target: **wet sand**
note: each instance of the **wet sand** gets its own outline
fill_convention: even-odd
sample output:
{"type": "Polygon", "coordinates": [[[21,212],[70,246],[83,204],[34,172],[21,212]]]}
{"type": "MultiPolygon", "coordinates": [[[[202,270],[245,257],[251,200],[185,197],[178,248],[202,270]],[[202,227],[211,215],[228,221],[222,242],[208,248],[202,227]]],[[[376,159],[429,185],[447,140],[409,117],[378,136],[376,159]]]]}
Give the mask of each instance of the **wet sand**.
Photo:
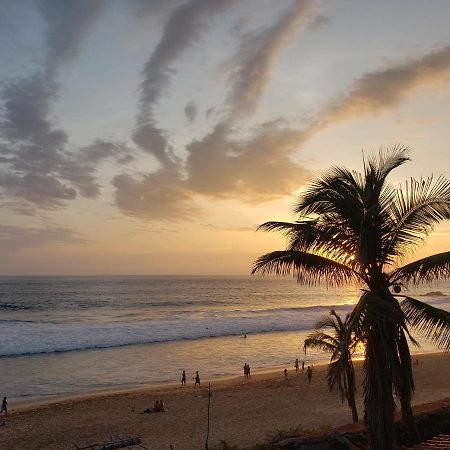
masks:
{"type": "MultiPolygon", "coordinates": [[[[53,403],[14,409],[14,404],[9,404],[10,412],[4,427],[0,427],[0,450],[74,449],[76,444],[81,447],[90,444],[108,442],[110,435],[121,437],[137,436],[142,438],[143,445],[153,450],[169,450],[171,444],[174,450],[202,450],[205,446],[208,397],[208,380],[202,380],[202,387],[193,388],[193,379],[188,374],[188,387],[160,386],[138,391],[102,394],[92,394],[78,398],[62,400],[53,403]],[[155,399],[163,399],[168,412],[162,413],[142,414],[143,410],[153,406],[155,399]]],[[[223,438],[229,444],[245,448],[264,441],[268,435],[273,435],[280,431],[305,431],[330,428],[351,423],[351,414],[346,404],[342,404],[338,395],[328,391],[324,377],[327,365],[316,365],[312,382],[309,386],[305,372],[296,374],[293,367],[288,367],[288,381],[284,381],[283,368],[260,374],[253,374],[250,380],[245,380],[243,376],[222,380],[212,380],[210,449],[218,445],[223,438]]],[[[418,405],[450,398],[450,354],[437,353],[412,356],[421,363],[414,366],[416,389],[413,404],[418,405]]],[[[362,419],[361,360],[356,365],[358,383],[358,410],[362,419]]]]}

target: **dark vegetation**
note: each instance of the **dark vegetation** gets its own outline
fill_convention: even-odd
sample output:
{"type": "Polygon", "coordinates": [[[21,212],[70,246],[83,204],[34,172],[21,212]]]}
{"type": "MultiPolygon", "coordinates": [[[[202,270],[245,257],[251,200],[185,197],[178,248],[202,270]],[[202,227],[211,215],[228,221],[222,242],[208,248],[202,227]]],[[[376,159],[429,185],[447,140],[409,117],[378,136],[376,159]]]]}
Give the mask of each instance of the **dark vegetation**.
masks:
{"type": "MultiPolygon", "coordinates": [[[[267,222],[260,226],[262,230],[282,232],[287,238],[287,249],[262,255],[254,264],[253,273],[285,275],[293,274],[299,283],[308,284],[322,283],[338,286],[347,284],[360,285],[363,293],[346,323],[354,336],[365,344],[364,378],[364,417],[371,449],[382,450],[394,449],[395,443],[394,409],[396,397],[401,405],[402,419],[410,443],[420,441],[420,430],[415,424],[411,406],[414,384],[409,344],[418,345],[410,333],[410,327],[420,332],[441,348],[450,349],[450,313],[408,296],[401,295],[402,288],[410,284],[430,283],[450,276],[450,251],[432,255],[401,266],[402,262],[412,254],[439,222],[450,219],[450,181],[443,177],[407,181],[402,189],[393,187],[387,180],[391,172],[409,160],[408,153],[404,147],[397,146],[365,161],[363,173],[354,172],[342,167],[334,167],[310,185],[295,206],[296,222],[267,222]]],[[[340,387],[338,378],[334,385],[340,387]]]]}

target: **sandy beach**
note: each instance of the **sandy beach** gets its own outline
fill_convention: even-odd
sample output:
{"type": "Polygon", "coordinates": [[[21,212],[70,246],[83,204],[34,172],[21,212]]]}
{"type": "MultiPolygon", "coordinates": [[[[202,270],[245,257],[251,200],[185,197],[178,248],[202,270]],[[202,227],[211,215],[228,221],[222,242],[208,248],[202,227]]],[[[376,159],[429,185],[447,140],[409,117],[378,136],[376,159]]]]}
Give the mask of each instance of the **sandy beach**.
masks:
{"type": "MultiPolygon", "coordinates": [[[[80,446],[107,441],[110,434],[121,437],[138,436],[147,447],[156,450],[169,449],[172,443],[174,450],[194,450],[204,448],[208,397],[207,392],[208,380],[202,380],[202,388],[194,388],[188,377],[188,387],[161,386],[139,391],[90,395],[82,398],[62,400],[54,403],[17,409],[11,404],[6,426],[0,428],[0,448],[9,450],[44,449],[74,449],[74,443],[80,446]],[[165,413],[142,414],[143,410],[152,406],[156,399],[163,399],[167,409],[165,413]]],[[[326,365],[316,365],[312,382],[309,386],[305,372],[296,374],[292,366],[288,368],[288,379],[286,383],[281,368],[260,374],[254,374],[248,382],[243,376],[212,382],[210,447],[218,446],[222,439],[233,445],[245,448],[264,441],[266,437],[281,431],[325,429],[351,423],[351,415],[346,405],[341,403],[337,394],[328,392],[324,378],[326,365]]],[[[450,356],[441,353],[413,356],[421,363],[414,366],[416,389],[413,405],[418,405],[450,398],[450,356]]],[[[361,361],[357,361],[356,367],[359,384],[358,391],[358,409],[362,418],[361,361]]]]}

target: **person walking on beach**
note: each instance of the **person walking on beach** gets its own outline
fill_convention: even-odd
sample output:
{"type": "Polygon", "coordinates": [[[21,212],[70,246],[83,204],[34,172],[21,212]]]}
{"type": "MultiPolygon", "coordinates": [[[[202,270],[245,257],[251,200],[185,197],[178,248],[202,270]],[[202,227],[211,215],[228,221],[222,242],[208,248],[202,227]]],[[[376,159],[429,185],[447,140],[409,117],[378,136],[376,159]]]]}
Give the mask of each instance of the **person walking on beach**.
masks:
{"type": "Polygon", "coordinates": [[[181,384],[182,386],[186,386],[186,373],[184,369],[182,372],[181,384]]]}
{"type": "Polygon", "coordinates": [[[0,415],[3,411],[5,413],[5,417],[7,417],[7,397],[4,397],[2,403],[1,409],[0,411],[0,415]]]}
{"type": "Polygon", "coordinates": [[[305,365],[305,361],[302,361],[302,374],[304,371],[305,365]]]}
{"type": "Polygon", "coordinates": [[[200,372],[196,371],[195,382],[194,387],[198,386],[196,385],[198,384],[200,388],[200,378],[199,373],[200,372]]]}
{"type": "Polygon", "coordinates": [[[307,370],[308,384],[311,384],[312,376],[313,371],[312,370],[311,366],[308,366],[307,370]]]}
{"type": "Polygon", "coordinates": [[[248,379],[249,377],[249,367],[247,363],[245,363],[243,367],[244,377],[248,379]]]}
{"type": "Polygon", "coordinates": [[[284,379],[286,383],[288,380],[288,372],[286,368],[284,370],[284,379]]]}
{"type": "Polygon", "coordinates": [[[299,368],[299,361],[297,357],[294,364],[294,366],[296,373],[298,372],[299,368]]]}

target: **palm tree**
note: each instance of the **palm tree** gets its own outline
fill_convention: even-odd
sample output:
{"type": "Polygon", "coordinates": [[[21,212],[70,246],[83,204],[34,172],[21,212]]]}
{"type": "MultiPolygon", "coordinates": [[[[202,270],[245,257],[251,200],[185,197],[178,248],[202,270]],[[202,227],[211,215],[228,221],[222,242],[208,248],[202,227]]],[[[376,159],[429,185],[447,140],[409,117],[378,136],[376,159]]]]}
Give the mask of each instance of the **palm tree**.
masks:
{"type": "Polygon", "coordinates": [[[355,377],[355,373],[352,361],[352,355],[358,340],[353,338],[351,329],[349,327],[350,315],[348,314],[343,322],[334,310],[331,310],[329,315],[318,321],[314,326],[315,330],[307,336],[304,342],[304,350],[306,354],[307,348],[318,349],[331,353],[330,364],[329,364],[326,377],[330,391],[336,388],[341,395],[342,403],[346,397],[352,415],[353,421],[359,422],[355,398],[356,388],[355,377]],[[331,334],[325,333],[329,329],[331,334]]]}
{"type": "Polygon", "coordinates": [[[450,313],[433,307],[410,297],[399,296],[400,289],[410,282],[418,284],[450,276],[450,251],[423,258],[400,267],[397,265],[418,247],[439,221],[450,219],[450,181],[443,177],[407,181],[404,189],[397,189],[387,182],[388,174],[409,160],[407,149],[398,145],[365,161],[363,174],[340,167],[334,167],[308,187],[295,206],[295,212],[298,216],[295,222],[266,222],[259,229],[284,232],[288,240],[286,249],[265,254],[254,263],[253,273],[286,275],[292,273],[300,283],[311,284],[325,282],[329,285],[359,284],[364,286],[364,291],[351,316],[351,328],[364,340],[365,348],[364,377],[364,400],[366,424],[371,442],[371,449],[390,450],[394,444],[394,392],[400,400],[403,420],[412,432],[414,427],[411,405],[414,384],[408,339],[417,344],[410,336],[408,326],[416,328],[440,347],[450,349],[450,313]]]}

